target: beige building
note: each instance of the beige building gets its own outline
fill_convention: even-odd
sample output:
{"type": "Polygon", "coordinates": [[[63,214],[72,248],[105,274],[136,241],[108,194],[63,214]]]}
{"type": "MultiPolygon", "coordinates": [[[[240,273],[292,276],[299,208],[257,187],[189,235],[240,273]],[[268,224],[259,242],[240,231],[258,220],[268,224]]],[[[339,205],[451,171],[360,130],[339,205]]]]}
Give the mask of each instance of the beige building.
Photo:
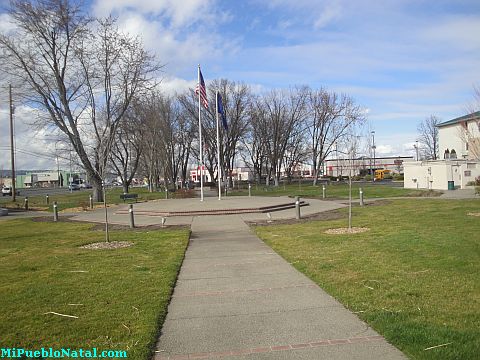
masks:
{"type": "Polygon", "coordinates": [[[451,190],[458,188],[465,189],[468,183],[475,181],[476,177],[480,177],[480,112],[476,112],[440,124],[438,125],[439,135],[439,154],[440,160],[428,161],[413,161],[404,163],[404,188],[451,190]]]}

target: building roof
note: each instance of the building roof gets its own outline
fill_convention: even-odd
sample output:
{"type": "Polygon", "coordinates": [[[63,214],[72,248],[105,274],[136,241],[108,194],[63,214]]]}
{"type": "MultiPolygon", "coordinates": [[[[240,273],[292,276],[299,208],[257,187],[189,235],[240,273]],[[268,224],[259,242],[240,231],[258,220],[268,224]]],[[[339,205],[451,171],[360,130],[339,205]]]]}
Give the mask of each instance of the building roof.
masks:
{"type": "Polygon", "coordinates": [[[452,125],[466,121],[472,120],[476,120],[480,119],[480,111],[479,111],[468,114],[448,121],[435,125],[438,127],[442,127],[452,125]]]}

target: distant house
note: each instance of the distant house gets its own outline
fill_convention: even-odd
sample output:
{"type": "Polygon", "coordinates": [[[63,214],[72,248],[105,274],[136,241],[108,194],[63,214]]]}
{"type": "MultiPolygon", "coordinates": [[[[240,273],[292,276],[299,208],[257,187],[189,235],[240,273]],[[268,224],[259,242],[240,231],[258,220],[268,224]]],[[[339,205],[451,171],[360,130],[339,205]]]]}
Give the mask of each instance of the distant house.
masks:
{"type": "Polygon", "coordinates": [[[458,188],[464,189],[468,183],[474,181],[476,177],[480,177],[480,112],[475,112],[470,114],[447,121],[437,125],[439,132],[439,160],[419,161],[408,162],[404,164],[404,188],[434,189],[443,190],[458,188]]]}

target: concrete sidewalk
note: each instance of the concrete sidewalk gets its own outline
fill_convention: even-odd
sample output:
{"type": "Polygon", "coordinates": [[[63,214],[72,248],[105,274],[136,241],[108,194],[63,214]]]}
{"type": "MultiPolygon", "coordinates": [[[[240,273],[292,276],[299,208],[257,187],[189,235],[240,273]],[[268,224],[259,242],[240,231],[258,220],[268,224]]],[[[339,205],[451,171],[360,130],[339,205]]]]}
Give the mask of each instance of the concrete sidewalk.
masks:
{"type": "Polygon", "coordinates": [[[405,356],[310,280],[300,273],[253,234],[243,220],[253,220],[254,214],[228,216],[208,216],[194,217],[192,223],[192,236],[157,347],[155,360],[176,359],[345,359],[405,359],[405,356]]]}

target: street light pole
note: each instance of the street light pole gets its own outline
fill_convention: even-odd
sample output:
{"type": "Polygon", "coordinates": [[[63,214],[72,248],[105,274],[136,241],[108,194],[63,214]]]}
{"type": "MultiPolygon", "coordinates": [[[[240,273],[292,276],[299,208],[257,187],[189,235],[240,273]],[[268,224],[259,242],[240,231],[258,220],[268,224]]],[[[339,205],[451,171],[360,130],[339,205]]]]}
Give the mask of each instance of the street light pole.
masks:
{"type": "Polygon", "coordinates": [[[376,153],[375,136],[375,131],[372,131],[372,141],[373,159],[373,167],[371,173],[372,171],[372,182],[375,181],[375,169],[376,153]]]}
{"type": "Polygon", "coordinates": [[[337,180],[338,182],[339,170],[339,164],[338,147],[338,142],[339,141],[335,142],[336,155],[337,165],[336,174],[337,180]]]}
{"type": "Polygon", "coordinates": [[[415,147],[416,153],[416,161],[419,161],[419,151],[418,144],[418,140],[416,140],[414,147],[415,147]]]}
{"type": "Polygon", "coordinates": [[[12,201],[15,202],[16,200],[16,187],[15,164],[15,160],[14,139],[13,116],[14,109],[12,99],[12,87],[10,83],[9,86],[9,94],[10,116],[10,131],[11,153],[11,167],[12,183],[11,187],[12,195],[12,201]]]}

